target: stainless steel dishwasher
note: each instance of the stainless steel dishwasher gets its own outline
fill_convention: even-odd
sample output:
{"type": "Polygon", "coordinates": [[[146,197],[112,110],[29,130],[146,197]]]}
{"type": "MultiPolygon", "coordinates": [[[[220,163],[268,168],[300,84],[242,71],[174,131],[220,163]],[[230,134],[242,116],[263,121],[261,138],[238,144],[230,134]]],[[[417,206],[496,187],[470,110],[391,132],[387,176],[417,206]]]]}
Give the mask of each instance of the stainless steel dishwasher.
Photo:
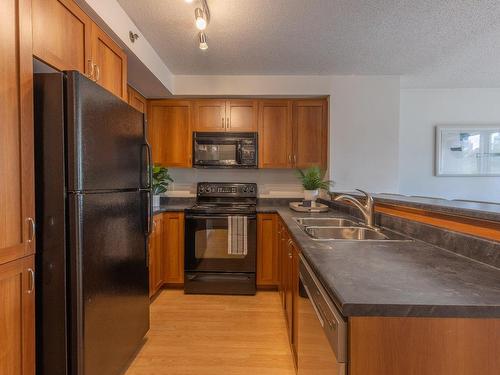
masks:
{"type": "Polygon", "coordinates": [[[312,271],[306,260],[300,255],[299,275],[300,279],[298,306],[298,375],[347,375],[347,323],[328,296],[326,292],[312,271]]]}

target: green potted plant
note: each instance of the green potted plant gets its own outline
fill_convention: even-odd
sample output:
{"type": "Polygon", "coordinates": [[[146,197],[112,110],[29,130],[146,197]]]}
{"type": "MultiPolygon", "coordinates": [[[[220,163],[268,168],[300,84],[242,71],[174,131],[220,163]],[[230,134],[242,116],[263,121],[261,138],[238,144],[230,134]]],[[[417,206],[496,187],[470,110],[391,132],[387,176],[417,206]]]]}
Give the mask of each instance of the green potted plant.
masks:
{"type": "Polygon", "coordinates": [[[326,172],[317,166],[313,166],[304,170],[298,169],[297,172],[299,178],[303,186],[304,190],[304,200],[309,201],[315,201],[319,194],[319,189],[328,189],[333,183],[333,181],[323,179],[326,172]]]}
{"type": "Polygon", "coordinates": [[[159,165],[154,165],[152,172],[152,184],[153,202],[153,206],[160,206],[160,194],[161,194],[167,191],[169,183],[174,181],[169,174],[167,168],[159,165]]]}

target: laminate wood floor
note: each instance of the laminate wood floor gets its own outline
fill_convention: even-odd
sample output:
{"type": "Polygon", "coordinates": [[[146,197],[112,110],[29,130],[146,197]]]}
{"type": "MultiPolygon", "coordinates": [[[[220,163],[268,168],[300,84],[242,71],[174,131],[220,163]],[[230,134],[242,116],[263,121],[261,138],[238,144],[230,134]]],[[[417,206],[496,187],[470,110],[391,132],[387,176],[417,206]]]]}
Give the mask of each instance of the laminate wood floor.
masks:
{"type": "Polygon", "coordinates": [[[271,291],[259,291],[256,296],[232,296],[186,295],[181,290],[163,290],[151,306],[151,327],[145,344],[129,368],[125,375],[220,375],[224,374],[239,375],[295,375],[293,361],[287,337],[285,318],[282,310],[278,293],[271,291]]]}

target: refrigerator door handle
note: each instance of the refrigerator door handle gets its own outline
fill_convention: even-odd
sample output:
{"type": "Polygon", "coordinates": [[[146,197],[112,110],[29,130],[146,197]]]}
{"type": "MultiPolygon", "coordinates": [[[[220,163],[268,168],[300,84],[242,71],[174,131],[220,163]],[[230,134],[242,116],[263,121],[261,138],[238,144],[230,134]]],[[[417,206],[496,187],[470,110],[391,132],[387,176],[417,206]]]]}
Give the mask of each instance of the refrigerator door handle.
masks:
{"type": "Polygon", "coordinates": [[[146,192],[147,200],[147,211],[146,216],[147,228],[146,235],[149,236],[151,235],[153,228],[153,208],[151,191],[147,190],[146,192]]]}
{"type": "MultiPolygon", "coordinates": [[[[152,189],[153,172],[152,155],[152,151],[150,146],[147,142],[142,145],[141,150],[147,149],[146,150],[147,159],[146,166],[146,171],[147,175],[146,186],[143,187],[143,189],[152,189]]],[[[143,183],[143,171],[141,170],[141,186],[143,183]]],[[[142,170],[143,166],[144,165],[141,165],[142,170]]]]}

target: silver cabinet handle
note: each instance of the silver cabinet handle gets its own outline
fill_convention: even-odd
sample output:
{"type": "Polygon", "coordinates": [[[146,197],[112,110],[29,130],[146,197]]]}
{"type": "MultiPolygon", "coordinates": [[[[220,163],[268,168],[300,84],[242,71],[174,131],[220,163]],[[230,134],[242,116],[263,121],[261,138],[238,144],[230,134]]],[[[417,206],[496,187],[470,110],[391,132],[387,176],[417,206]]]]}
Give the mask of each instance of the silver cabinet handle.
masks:
{"type": "Polygon", "coordinates": [[[93,74],[94,76],[94,64],[93,64],[91,59],[88,59],[88,69],[89,67],[88,77],[93,80],[94,79],[93,74]]]}
{"type": "Polygon", "coordinates": [[[95,81],[98,82],[100,78],[100,67],[96,64],[94,64],[95,70],[95,81]]]}
{"type": "Polygon", "coordinates": [[[34,292],[35,284],[35,273],[33,269],[31,268],[28,269],[29,277],[29,281],[28,294],[30,294],[34,292]]]}
{"type": "Polygon", "coordinates": [[[230,124],[229,117],[227,117],[226,120],[226,128],[230,128],[230,124]]]}
{"type": "Polygon", "coordinates": [[[295,154],[293,156],[294,162],[295,164],[297,159],[295,154]]]}
{"type": "Polygon", "coordinates": [[[225,128],[225,120],[223,116],[221,120],[222,120],[222,128],[225,128]]]}
{"type": "Polygon", "coordinates": [[[30,229],[28,238],[28,242],[30,243],[34,240],[36,228],[34,219],[30,217],[29,216],[26,220],[29,224],[30,225],[29,228],[30,229]]]}

